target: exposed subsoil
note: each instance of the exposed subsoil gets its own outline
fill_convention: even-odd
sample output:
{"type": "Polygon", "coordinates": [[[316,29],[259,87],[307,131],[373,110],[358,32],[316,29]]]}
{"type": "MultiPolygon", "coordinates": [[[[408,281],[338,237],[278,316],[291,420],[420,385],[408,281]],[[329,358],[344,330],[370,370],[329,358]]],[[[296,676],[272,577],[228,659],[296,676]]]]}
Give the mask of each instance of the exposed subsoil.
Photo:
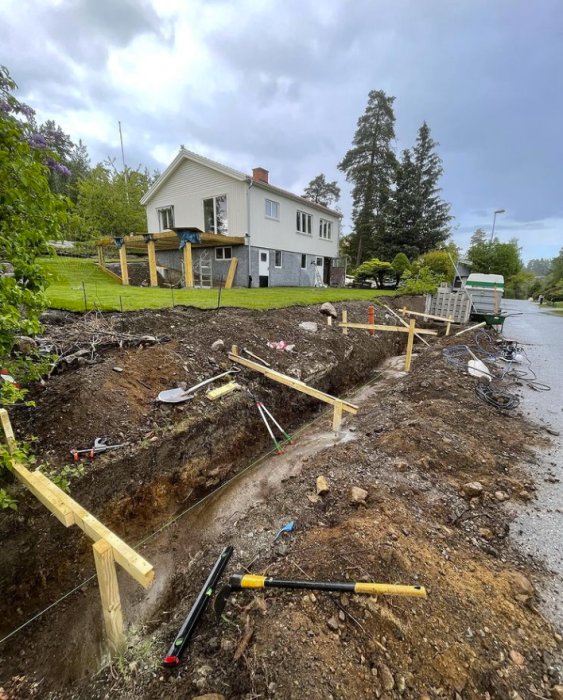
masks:
{"type": "MultiPolygon", "coordinates": [[[[440,339],[430,350],[420,346],[410,375],[392,371],[353,397],[361,409],[357,416],[346,416],[342,437],[328,439],[329,417],[319,414],[318,402],[246,372],[236,380],[255,391],[289,432],[318,415],[320,420],[297,436],[284,456],[269,458],[197,510],[183,517],[140,550],[156,567],[157,581],[148,595],[120,576],[126,621],[136,621],[126,656],[94,678],[91,673],[100,658],[102,634],[96,586],[91,584],[0,648],[0,681],[6,697],[189,698],[216,692],[228,698],[549,698],[549,688],[558,682],[558,637],[538,609],[529,579],[541,585],[542,568],[513,549],[507,540],[515,499],[533,499],[532,448],[543,443],[539,431],[515,413],[503,414],[478,401],[472,380],[442,361],[441,347],[454,340],[440,339]],[[273,591],[233,595],[219,623],[209,609],[181,667],[171,673],[157,667],[221,548],[230,543],[236,547],[228,572],[239,570],[255,559],[250,571],[284,578],[349,579],[425,585],[429,594],[426,600],[273,591]],[[353,485],[368,491],[366,504],[351,504],[349,493],[353,485]],[[274,533],[289,520],[296,521],[295,531],[272,544],[274,533]],[[329,493],[317,497],[314,483],[320,474],[329,481],[329,493]],[[469,499],[463,485],[479,480],[482,494],[469,499]]],[[[12,416],[20,438],[32,431],[39,437],[40,459],[60,464],[72,446],[85,446],[100,434],[132,445],[88,463],[86,475],[72,483],[72,495],[132,543],[238,472],[268,448],[268,437],[247,394],[239,392],[214,404],[202,394],[181,408],[155,405],[156,393],[183,380],[190,385],[229,366],[225,352],[209,350],[217,338],[252,350],[281,370],[337,395],[369,378],[379,361],[401,350],[404,336],[352,332],[347,336],[325,325],[316,308],[295,308],[272,312],[178,310],[127,315],[126,331],[171,337],[161,345],[109,352],[98,362],[53,377],[37,394],[34,412],[12,416]],[[268,349],[266,340],[295,341],[296,355],[268,349]],[[303,320],[320,321],[318,333],[309,334],[297,326],[303,320]]],[[[8,631],[92,572],[90,549],[82,533],[63,529],[41,506],[22,494],[19,513],[0,522],[4,546],[0,555],[2,631],[8,631]]],[[[347,304],[350,320],[364,320],[367,303],[347,304]]]]}

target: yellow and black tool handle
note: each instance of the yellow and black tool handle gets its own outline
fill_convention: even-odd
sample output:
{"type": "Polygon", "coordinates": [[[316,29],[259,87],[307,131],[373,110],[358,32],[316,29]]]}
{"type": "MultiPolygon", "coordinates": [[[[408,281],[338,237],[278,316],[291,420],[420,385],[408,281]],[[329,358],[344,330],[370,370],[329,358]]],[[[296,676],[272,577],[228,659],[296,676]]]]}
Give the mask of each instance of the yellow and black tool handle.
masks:
{"type": "Polygon", "coordinates": [[[234,574],[229,579],[229,585],[232,590],[267,588],[280,588],[343,592],[372,595],[397,595],[413,597],[426,597],[427,593],[424,587],[420,586],[397,585],[381,583],[361,582],[330,582],[299,580],[287,580],[251,574],[234,574]]]}

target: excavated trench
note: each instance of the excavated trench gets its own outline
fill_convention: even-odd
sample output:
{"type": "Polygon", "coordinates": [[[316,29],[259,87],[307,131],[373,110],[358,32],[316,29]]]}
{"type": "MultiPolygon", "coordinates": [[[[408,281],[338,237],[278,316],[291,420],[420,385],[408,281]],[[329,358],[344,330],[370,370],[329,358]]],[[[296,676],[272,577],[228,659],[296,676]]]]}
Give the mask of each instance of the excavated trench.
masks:
{"type": "MultiPolygon", "coordinates": [[[[96,462],[71,492],[75,498],[133,546],[215,490],[271,449],[270,439],[247,392],[238,392],[203,414],[191,415],[189,403],[183,412],[171,408],[168,423],[154,441],[142,441],[122,456],[117,452],[96,462]]],[[[185,563],[204,537],[208,541],[253,500],[262,499],[289,474],[298,460],[336,442],[329,428],[329,417],[321,416],[327,405],[245,370],[239,381],[256,393],[290,434],[320,416],[324,430],[302,434],[283,456],[263,462],[244,477],[244,501],[239,503],[241,489],[223,489],[210,497],[188,518],[161,531],[138,549],[155,566],[156,578],[153,586],[147,593],[122,572],[118,571],[125,621],[152,626],[170,601],[173,578],[185,572],[185,563]]],[[[0,638],[93,575],[91,545],[77,528],[64,529],[36,502],[28,498],[11,525],[2,524],[4,541],[11,540],[0,555],[3,594],[0,604],[0,638]]],[[[43,669],[46,686],[60,687],[96,670],[105,654],[97,585],[89,582],[36,622],[16,634],[0,648],[0,679],[43,669]]],[[[365,333],[361,343],[346,338],[346,348],[339,359],[329,358],[303,380],[328,393],[341,396],[373,377],[377,365],[401,351],[405,341],[403,334],[380,334],[366,342],[365,333]]],[[[345,430],[337,440],[347,440],[345,430]]]]}

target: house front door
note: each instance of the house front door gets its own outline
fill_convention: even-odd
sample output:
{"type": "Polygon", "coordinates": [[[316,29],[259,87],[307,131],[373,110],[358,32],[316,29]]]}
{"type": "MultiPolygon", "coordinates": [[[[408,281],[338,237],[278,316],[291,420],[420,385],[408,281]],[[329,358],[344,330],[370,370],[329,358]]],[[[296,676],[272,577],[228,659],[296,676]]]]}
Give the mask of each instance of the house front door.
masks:
{"type": "Polygon", "coordinates": [[[269,287],[269,250],[259,249],[259,287],[269,287]]]}

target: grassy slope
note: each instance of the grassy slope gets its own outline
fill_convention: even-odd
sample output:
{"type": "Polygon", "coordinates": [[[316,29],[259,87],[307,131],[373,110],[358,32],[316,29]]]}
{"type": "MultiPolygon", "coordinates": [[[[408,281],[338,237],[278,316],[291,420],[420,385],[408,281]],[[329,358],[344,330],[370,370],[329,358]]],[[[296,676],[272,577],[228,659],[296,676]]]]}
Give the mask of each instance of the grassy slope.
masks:
{"type": "MultiPolygon", "coordinates": [[[[41,264],[52,274],[53,280],[47,291],[49,307],[78,311],[85,311],[83,284],[86,292],[88,309],[97,308],[101,310],[120,310],[120,297],[125,311],[172,306],[172,292],[168,289],[158,289],[124,286],[101,271],[92,260],[62,257],[42,259],[41,264]]],[[[221,290],[221,306],[229,306],[256,309],[268,309],[288,306],[321,303],[325,301],[366,300],[394,292],[370,290],[330,288],[273,287],[265,289],[243,289],[221,290]]],[[[174,303],[202,308],[213,308],[217,306],[218,290],[183,290],[174,290],[174,303]]]]}

